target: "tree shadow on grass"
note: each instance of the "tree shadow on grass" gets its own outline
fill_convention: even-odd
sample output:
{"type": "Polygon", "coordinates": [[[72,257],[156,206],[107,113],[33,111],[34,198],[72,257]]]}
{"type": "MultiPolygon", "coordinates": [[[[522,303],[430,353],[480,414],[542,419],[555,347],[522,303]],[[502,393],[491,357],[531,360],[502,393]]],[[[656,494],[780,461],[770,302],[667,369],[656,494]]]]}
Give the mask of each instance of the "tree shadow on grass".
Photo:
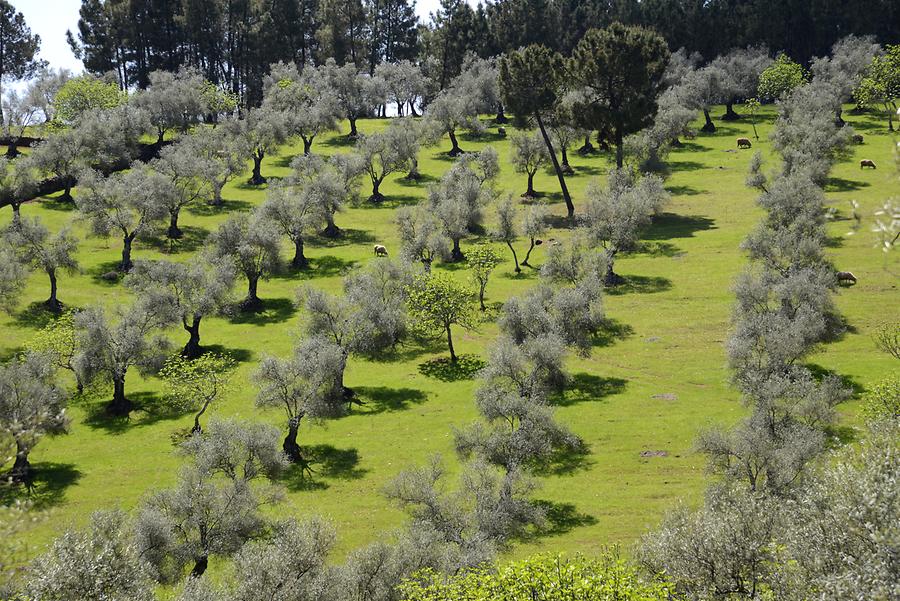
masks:
{"type": "Polygon", "coordinates": [[[687,160],[678,160],[676,161],[668,161],[667,164],[668,169],[672,172],[687,171],[695,171],[708,168],[706,164],[697,161],[687,160]]]}
{"type": "Polygon", "coordinates": [[[572,376],[569,385],[562,393],[555,394],[550,399],[552,405],[566,407],[585,402],[596,402],[606,397],[624,392],[628,381],[617,377],[606,378],[592,374],[582,372],[572,376]]]}
{"type": "Polygon", "coordinates": [[[123,274],[119,271],[120,265],[120,261],[108,261],[97,264],[86,272],[95,284],[107,287],[113,287],[118,285],[121,281],[123,274]],[[113,275],[117,276],[114,279],[113,275]]]}
{"type": "Polygon", "coordinates": [[[302,450],[304,458],[308,463],[308,472],[305,466],[299,464],[293,465],[288,469],[283,480],[287,488],[292,491],[317,490],[323,490],[330,487],[325,480],[353,480],[363,478],[369,470],[358,467],[360,460],[357,448],[341,449],[325,444],[318,445],[304,446],[302,450]]]}
{"type": "Polygon", "coordinates": [[[684,196],[697,195],[705,192],[691,186],[683,185],[679,185],[677,186],[666,186],[667,191],[674,196],[684,196]]]}
{"type": "Polygon", "coordinates": [[[657,241],[639,241],[632,252],[635,254],[644,254],[653,257],[671,257],[680,256],[684,254],[677,246],[669,242],[657,241]]]}
{"type": "Polygon", "coordinates": [[[318,142],[319,146],[325,146],[333,148],[343,148],[355,146],[358,138],[349,136],[349,134],[340,134],[342,135],[333,136],[318,142]]]}
{"type": "Polygon", "coordinates": [[[28,305],[28,307],[19,312],[14,315],[14,321],[18,326],[32,328],[37,330],[42,329],[58,319],[62,314],[51,311],[43,301],[37,301],[28,305]]]}
{"type": "Polygon", "coordinates": [[[866,388],[852,377],[847,375],[841,374],[817,364],[812,363],[808,363],[804,365],[818,381],[828,377],[837,377],[843,386],[851,390],[852,394],[857,396],[866,392],[866,388]]]}
{"type": "Polygon", "coordinates": [[[263,299],[261,308],[251,311],[236,311],[229,318],[230,323],[235,324],[247,324],[259,326],[263,326],[286,321],[292,317],[297,310],[295,305],[289,298],[271,298],[267,299],[263,299]]]}
{"type": "Polygon", "coordinates": [[[545,513],[546,521],[544,525],[531,534],[526,536],[526,540],[568,533],[576,528],[597,524],[597,518],[586,513],[579,512],[573,503],[562,503],[546,500],[535,500],[534,504],[543,509],[545,513]]]}
{"type": "Polygon", "coordinates": [[[73,212],[77,210],[76,202],[60,200],[60,195],[55,196],[47,196],[42,199],[39,205],[43,208],[55,211],[64,212],[73,212]]]}
{"type": "Polygon", "coordinates": [[[220,344],[215,344],[211,345],[201,345],[201,352],[203,354],[212,353],[229,357],[237,363],[243,363],[251,361],[254,356],[254,352],[248,349],[240,348],[234,348],[226,347],[220,344]]]}
{"type": "Polygon", "coordinates": [[[81,471],[76,468],[74,464],[54,462],[32,462],[33,473],[27,482],[19,484],[12,484],[4,480],[0,485],[0,505],[9,505],[19,501],[31,501],[34,510],[43,510],[57,505],[64,501],[66,489],[76,483],[82,475],[81,471]]]}
{"type": "Polygon", "coordinates": [[[155,249],[160,252],[167,254],[172,254],[197,251],[204,245],[210,232],[207,229],[193,226],[180,226],[183,234],[181,238],[175,239],[171,239],[165,236],[155,236],[146,238],[144,241],[147,246],[155,249]]]}
{"type": "Polygon", "coordinates": [[[474,379],[487,363],[477,355],[466,354],[458,356],[458,360],[454,362],[448,357],[435,358],[419,364],[418,369],[421,374],[431,378],[446,382],[474,379]]]}
{"type": "Polygon", "coordinates": [[[319,247],[337,247],[358,244],[371,243],[375,242],[375,238],[368,230],[351,229],[341,229],[341,235],[335,238],[320,236],[315,237],[311,242],[310,246],[319,247]]]}
{"type": "Polygon", "coordinates": [[[183,210],[194,216],[215,216],[235,212],[248,211],[253,207],[253,203],[245,200],[240,200],[224,199],[221,205],[214,205],[207,203],[202,203],[194,205],[190,205],[183,210]]]}
{"type": "Polygon", "coordinates": [[[82,405],[85,409],[86,415],[84,422],[90,429],[100,430],[113,435],[120,435],[131,429],[153,425],[159,422],[179,419],[187,414],[192,413],[192,409],[188,409],[172,406],[165,397],[151,392],[145,392],[127,393],[127,398],[132,401],[135,407],[128,416],[118,416],[110,415],[107,411],[108,397],[109,390],[105,392],[102,400],[93,400],[82,405]]]}
{"type": "Polygon", "coordinates": [[[856,191],[872,185],[867,182],[834,177],[829,177],[823,190],[827,193],[834,193],[856,191]]]}
{"type": "Polygon", "coordinates": [[[393,388],[381,386],[365,386],[353,388],[363,402],[364,413],[369,414],[407,410],[413,405],[424,403],[427,399],[427,395],[421,390],[412,388],[393,388]]]}
{"type": "Polygon", "coordinates": [[[672,288],[672,282],[667,278],[659,276],[648,276],[630,275],[624,277],[624,282],[615,286],[607,287],[605,289],[606,294],[615,296],[634,293],[635,294],[649,294],[663,292],[672,288]]]}
{"type": "Polygon", "coordinates": [[[410,343],[402,343],[392,349],[383,350],[380,353],[367,356],[367,360],[377,363],[406,363],[414,360],[423,355],[432,355],[446,349],[446,344],[442,339],[422,337],[424,338],[413,338],[410,343]]]}
{"type": "Polygon", "coordinates": [[[591,456],[589,447],[583,443],[572,449],[561,449],[554,452],[547,460],[534,465],[534,473],[539,476],[558,476],[569,475],[579,471],[583,471],[591,468],[595,463],[591,456]]]}
{"type": "Polygon", "coordinates": [[[396,209],[401,207],[414,206],[424,199],[420,197],[411,195],[391,193],[384,196],[382,202],[374,203],[367,200],[361,206],[368,209],[396,209]]]}
{"type": "Polygon", "coordinates": [[[689,238],[694,236],[695,232],[716,229],[715,220],[699,215],[682,215],[666,212],[655,217],[651,226],[643,231],[640,239],[647,240],[664,240],[672,238],[689,238]]]}
{"type": "Polygon", "coordinates": [[[834,424],[825,428],[826,438],[826,449],[835,450],[849,444],[856,442],[860,439],[860,430],[852,426],[834,424]]]}
{"type": "Polygon", "coordinates": [[[417,179],[409,179],[405,176],[397,178],[395,181],[398,185],[411,188],[425,188],[429,184],[438,181],[438,178],[429,174],[423,173],[420,172],[417,179]]]}
{"type": "Polygon", "coordinates": [[[630,337],[634,334],[634,330],[632,326],[611,318],[605,318],[601,328],[594,334],[592,342],[594,347],[604,347],[609,346],[618,341],[626,339],[630,337]]]}

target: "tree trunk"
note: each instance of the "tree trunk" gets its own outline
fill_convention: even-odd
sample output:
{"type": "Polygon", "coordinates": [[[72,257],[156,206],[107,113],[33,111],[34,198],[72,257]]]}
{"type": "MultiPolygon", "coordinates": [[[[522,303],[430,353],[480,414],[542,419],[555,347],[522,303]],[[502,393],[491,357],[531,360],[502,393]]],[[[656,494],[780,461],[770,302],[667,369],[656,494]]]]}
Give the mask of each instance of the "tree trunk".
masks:
{"type": "Polygon", "coordinates": [[[200,422],[200,418],[205,412],[208,408],[212,401],[212,398],[207,398],[202,405],[199,411],[195,414],[194,419],[194,425],[192,429],[192,433],[202,433],[202,428],[200,422]]]}
{"type": "Polygon", "coordinates": [[[893,116],[893,112],[890,107],[886,105],[888,115],[889,125],[889,131],[892,132],[894,131],[893,121],[892,116],[893,116]]]}
{"type": "Polygon", "coordinates": [[[194,359],[198,357],[203,353],[200,344],[200,332],[199,330],[202,317],[194,314],[190,323],[183,319],[183,328],[189,335],[189,339],[182,351],[181,355],[188,359],[194,359]]]}
{"type": "Polygon", "coordinates": [[[844,127],[846,124],[842,117],[842,108],[840,105],[835,112],[835,125],[840,128],[844,127]]]}
{"type": "Polygon", "coordinates": [[[380,192],[379,188],[382,181],[383,177],[381,178],[372,178],[372,193],[368,200],[374,203],[381,203],[385,198],[380,192]]]}
{"type": "Polygon", "coordinates": [[[453,238],[453,248],[451,252],[451,262],[457,262],[465,260],[465,257],[461,250],[460,245],[460,238],[453,238]]]}
{"type": "Polygon", "coordinates": [[[497,115],[494,120],[496,124],[505,124],[509,122],[509,119],[505,116],[503,102],[499,102],[497,110],[497,115]]]}
{"type": "Polygon", "coordinates": [[[734,101],[732,100],[726,103],[726,111],[721,120],[728,121],[734,121],[740,119],[740,115],[735,112],[733,107],[734,101]]]}
{"type": "Polygon", "coordinates": [[[458,358],[456,354],[454,349],[451,330],[451,326],[448,325],[446,328],[447,338],[448,345],[451,357],[451,362],[457,362],[458,358]]]}
{"type": "Polygon", "coordinates": [[[288,432],[283,442],[283,450],[288,459],[292,462],[298,462],[302,461],[302,454],[301,449],[297,441],[299,427],[303,414],[290,418],[288,424],[288,432]]]}
{"type": "Polygon", "coordinates": [[[484,302],[484,299],[486,287],[486,281],[481,281],[479,288],[479,296],[480,310],[484,313],[486,310],[486,306],[484,302]]]}
{"type": "Polygon", "coordinates": [[[350,131],[348,135],[350,138],[354,138],[358,137],[357,122],[356,117],[348,117],[350,126],[350,131]]]}
{"type": "Polygon", "coordinates": [[[198,578],[202,576],[205,572],[208,566],[208,556],[204,554],[195,560],[195,564],[192,570],[191,575],[192,578],[198,578]]]}
{"type": "Polygon", "coordinates": [[[703,113],[705,118],[705,124],[701,127],[701,131],[709,133],[713,133],[716,131],[716,127],[711,119],[711,117],[708,109],[703,109],[703,113]]]}
{"type": "Polygon", "coordinates": [[[264,153],[260,151],[253,154],[254,167],[253,165],[252,178],[248,181],[252,185],[260,185],[265,184],[267,180],[261,174],[261,164],[264,157],[264,153]]]}
{"type": "Polygon", "coordinates": [[[607,251],[607,267],[604,279],[604,284],[611,287],[620,284],[624,281],[623,278],[614,272],[614,259],[617,251],[607,251]]]}
{"type": "Polygon", "coordinates": [[[623,135],[621,127],[616,127],[614,134],[615,138],[616,152],[616,164],[618,169],[622,169],[624,162],[624,146],[623,135]]]}
{"type": "Polygon", "coordinates": [[[574,171],[570,165],[568,161],[567,148],[565,145],[561,145],[560,152],[561,150],[561,168],[564,174],[569,175],[574,174],[574,171]]]}
{"type": "Polygon", "coordinates": [[[106,408],[108,413],[114,416],[122,417],[126,417],[134,407],[133,403],[125,397],[125,373],[114,375],[113,379],[114,389],[113,399],[108,403],[106,408]]]}
{"type": "Polygon", "coordinates": [[[419,180],[421,176],[418,170],[418,161],[416,157],[413,157],[410,161],[410,167],[409,171],[404,178],[410,181],[415,181],[419,180]]]}
{"type": "Polygon", "coordinates": [[[420,116],[417,112],[415,108],[415,102],[414,100],[409,102],[410,110],[411,115],[414,117],[418,117],[420,116]]]}
{"type": "Polygon", "coordinates": [[[171,239],[179,239],[182,237],[183,233],[178,226],[178,221],[180,212],[180,208],[170,209],[170,223],[167,232],[167,237],[171,239]]]}
{"type": "Polygon", "coordinates": [[[295,253],[291,263],[292,268],[297,269],[305,269],[308,265],[308,261],[304,253],[304,241],[302,237],[297,237],[294,241],[295,249],[295,253]]]}
{"type": "Polygon", "coordinates": [[[421,261],[423,265],[426,274],[430,274],[431,272],[431,268],[433,259],[431,258],[422,258],[421,261]]]}
{"type": "Polygon", "coordinates": [[[530,255],[532,251],[536,246],[534,237],[530,237],[530,245],[525,257],[521,264],[522,265],[530,267],[529,260],[530,255]]]}
{"type": "Polygon", "coordinates": [[[402,117],[403,115],[403,107],[404,103],[400,101],[396,101],[397,109],[397,116],[402,117]]]}
{"type": "Polygon", "coordinates": [[[521,271],[517,257],[517,254],[511,242],[507,240],[507,244],[514,258],[515,270],[516,273],[520,273],[521,271]]]}
{"type": "Polygon", "coordinates": [[[60,313],[62,309],[62,303],[58,300],[57,293],[57,278],[55,270],[46,270],[50,281],[50,295],[45,304],[50,311],[54,313],[60,313]]]}
{"type": "Polygon", "coordinates": [[[12,223],[15,224],[19,223],[21,219],[21,211],[20,213],[21,203],[19,202],[12,202],[11,205],[13,213],[12,219],[12,223]]]}
{"type": "Polygon", "coordinates": [[[132,245],[134,238],[134,234],[129,234],[124,236],[123,241],[123,247],[121,255],[120,270],[126,272],[132,268],[133,264],[131,257],[132,249],[132,245]]]}
{"type": "Polygon", "coordinates": [[[6,476],[16,483],[26,482],[32,474],[32,467],[28,459],[28,450],[17,439],[16,444],[16,457],[13,466],[6,476]]]}
{"type": "Polygon", "coordinates": [[[579,148],[577,152],[582,155],[585,155],[594,152],[594,147],[590,139],[590,132],[585,136],[583,145],[579,148]]]}
{"type": "Polygon", "coordinates": [[[246,298],[241,303],[241,310],[246,311],[251,311],[260,307],[262,303],[257,294],[259,276],[254,276],[252,277],[248,276],[248,292],[246,298]]]}
{"type": "Polygon", "coordinates": [[[550,138],[546,131],[545,127],[541,118],[540,113],[535,113],[535,117],[552,161],[560,186],[567,209],[567,213],[570,220],[574,215],[574,207],[566,184],[564,174],[559,163],[550,138]]]}
{"type": "Polygon", "coordinates": [[[448,153],[450,157],[455,157],[463,152],[458,143],[455,133],[455,131],[451,129],[448,133],[449,138],[452,144],[452,148],[448,153]]]}
{"type": "Polygon", "coordinates": [[[327,222],[326,228],[323,230],[322,235],[329,238],[338,238],[342,233],[340,228],[335,224],[333,214],[329,213],[326,218],[327,222]]]}
{"type": "Polygon", "coordinates": [[[72,178],[67,176],[63,178],[64,182],[64,190],[62,195],[58,197],[57,201],[64,202],[73,202],[73,198],[71,194],[71,191],[73,184],[72,178]]]}
{"type": "Polygon", "coordinates": [[[224,204],[222,193],[223,185],[218,183],[217,181],[212,182],[213,198],[209,204],[212,206],[219,207],[223,206],[224,204]]]}
{"type": "Polygon", "coordinates": [[[17,139],[11,136],[7,149],[6,154],[6,158],[11,160],[16,158],[20,154],[18,150],[17,143],[17,139]]]}
{"type": "Polygon", "coordinates": [[[311,149],[313,142],[314,136],[309,137],[301,136],[303,142],[304,154],[307,156],[311,154],[311,149]]]}
{"type": "Polygon", "coordinates": [[[534,173],[528,173],[527,182],[527,188],[526,192],[522,197],[533,198],[536,196],[533,186],[533,181],[534,173]]]}

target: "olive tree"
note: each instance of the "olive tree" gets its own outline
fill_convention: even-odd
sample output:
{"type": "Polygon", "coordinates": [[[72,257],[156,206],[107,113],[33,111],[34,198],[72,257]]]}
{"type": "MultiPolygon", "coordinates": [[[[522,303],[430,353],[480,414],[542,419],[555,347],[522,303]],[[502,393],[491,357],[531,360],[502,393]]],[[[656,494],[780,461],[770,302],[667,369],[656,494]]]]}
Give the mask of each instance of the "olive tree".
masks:
{"type": "Polygon", "coordinates": [[[323,68],[306,65],[300,72],[295,64],[278,63],[272,66],[270,76],[266,79],[267,87],[265,94],[264,105],[282,113],[288,133],[301,137],[304,147],[304,154],[310,155],[315,138],[325,132],[337,129],[337,122],[340,112],[340,108],[327,82],[323,68]]]}
{"type": "Polygon", "coordinates": [[[174,192],[170,181],[164,176],[147,168],[145,164],[135,163],[130,170],[104,177],[94,170],[86,171],[78,181],[82,191],[76,202],[78,209],[89,222],[93,233],[102,236],[107,236],[114,232],[120,233],[123,243],[119,270],[126,272],[132,268],[132,249],[134,241],[145,237],[155,232],[159,224],[168,214],[167,207],[172,204],[169,200],[174,192]]]}
{"type": "Polygon", "coordinates": [[[342,116],[348,120],[350,125],[349,137],[354,138],[358,135],[357,120],[372,112],[373,108],[383,102],[382,96],[378,79],[357,71],[355,64],[349,63],[339,67],[330,57],[322,68],[323,77],[340,110],[342,116]]]}
{"type": "Polygon", "coordinates": [[[478,287],[478,294],[480,307],[481,311],[486,311],[486,307],[484,303],[485,290],[491,273],[501,262],[500,256],[488,245],[477,245],[470,252],[467,257],[467,262],[472,272],[472,278],[478,287]]]}
{"type": "Polygon", "coordinates": [[[349,154],[337,154],[327,159],[316,155],[303,155],[295,157],[291,163],[291,174],[282,182],[297,193],[309,194],[311,201],[317,203],[324,215],[326,225],[321,235],[331,238],[339,237],[342,232],[335,222],[335,214],[343,209],[345,205],[359,197],[359,178],[366,169],[358,156],[349,154]]]}
{"type": "Polygon", "coordinates": [[[18,145],[28,128],[37,125],[37,120],[40,109],[39,105],[34,102],[34,98],[27,90],[20,93],[14,90],[10,90],[5,93],[2,99],[2,125],[3,133],[8,142],[6,154],[6,158],[12,159],[19,156],[18,145]]]}
{"type": "Polygon", "coordinates": [[[263,185],[267,180],[261,173],[262,162],[266,156],[276,153],[279,145],[285,142],[288,134],[286,116],[281,112],[264,106],[259,108],[252,108],[245,111],[243,118],[229,120],[223,127],[227,129],[228,134],[235,142],[242,157],[252,159],[253,163],[252,175],[248,183],[252,185],[263,185]]]}
{"type": "Polygon", "coordinates": [[[415,117],[415,105],[421,97],[425,96],[426,86],[423,75],[419,67],[406,58],[398,62],[384,62],[375,67],[375,76],[380,78],[384,83],[387,94],[387,100],[396,104],[397,116],[404,117],[405,109],[408,105],[411,115],[415,117]]]}
{"type": "Polygon", "coordinates": [[[56,367],[50,355],[32,352],[0,366],[0,433],[15,443],[15,459],[12,467],[5,476],[17,483],[29,481],[34,471],[28,456],[44,435],[64,432],[69,422],[65,414],[66,394],[57,384],[56,367]]]}
{"type": "Polygon", "coordinates": [[[249,539],[263,535],[266,522],[261,513],[261,507],[279,500],[278,491],[271,487],[253,486],[253,481],[263,476],[271,477],[279,472],[281,465],[275,430],[266,425],[227,423],[211,425],[206,432],[193,434],[184,446],[184,452],[193,457],[193,462],[181,470],[176,487],[151,494],[143,503],[137,515],[135,527],[136,544],[141,554],[152,567],[157,578],[165,582],[173,582],[183,575],[186,567],[191,566],[190,577],[199,578],[205,573],[211,556],[228,557],[238,551],[249,539]]]}
{"type": "Polygon", "coordinates": [[[297,439],[302,419],[318,420],[339,415],[343,412],[345,404],[342,396],[335,398],[334,391],[342,366],[343,357],[339,348],[332,343],[318,338],[307,338],[296,347],[292,356],[284,359],[268,356],[263,358],[253,376],[259,390],[256,403],[260,407],[279,407],[284,409],[287,419],[287,431],[282,447],[289,460],[300,465],[303,470],[309,470],[310,462],[304,456],[297,439]]]}
{"type": "Polygon", "coordinates": [[[152,261],[137,261],[124,281],[125,286],[135,292],[146,302],[159,306],[161,312],[168,312],[172,320],[180,323],[189,337],[181,353],[185,358],[194,359],[202,353],[200,330],[201,320],[225,309],[229,301],[236,273],[236,267],[233,261],[223,261],[205,252],[190,262],[152,261]]]}
{"type": "Polygon", "coordinates": [[[721,86],[722,99],[726,108],[726,112],[721,119],[727,121],[737,120],[741,117],[735,112],[733,107],[736,101],[753,97],[757,92],[760,76],[773,62],[767,50],[762,47],[735,48],[726,54],[715,59],[714,63],[720,66],[725,76],[721,86]]]}
{"type": "Polygon", "coordinates": [[[9,205],[13,211],[12,222],[17,221],[20,217],[20,209],[22,204],[36,195],[38,185],[34,160],[28,158],[24,158],[14,161],[4,157],[0,157],[0,206],[9,205]]]}
{"type": "Polygon", "coordinates": [[[295,269],[304,269],[309,265],[308,260],[304,253],[306,239],[320,230],[327,220],[324,203],[315,186],[292,186],[287,180],[269,189],[265,202],[260,207],[261,214],[277,226],[283,235],[287,236],[296,249],[290,265],[295,269]]]}
{"type": "Polygon", "coordinates": [[[11,224],[3,233],[3,240],[17,256],[19,262],[33,270],[41,270],[48,276],[50,284],[50,294],[44,305],[55,314],[61,312],[62,304],[57,297],[57,279],[60,271],[74,273],[78,271],[79,267],[75,254],[77,252],[78,240],[67,227],[52,235],[38,218],[29,219],[25,218],[11,224]]]}
{"type": "Polygon", "coordinates": [[[211,236],[211,246],[213,254],[220,259],[231,259],[238,270],[248,279],[248,294],[240,304],[241,311],[251,311],[259,309],[263,304],[258,295],[258,284],[260,279],[266,279],[280,266],[280,255],[279,234],[275,224],[264,216],[260,210],[251,215],[238,215],[227,220],[211,236]]]}
{"type": "Polygon", "coordinates": [[[134,366],[144,373],[155,373],[162,365],[170,349],[169,342],[157,332],[171,323],[171,316],[166,307],[156,303],[139,301],[127,306],[118,306],[112,313],[112,319],[103,308],[91,307],[79,312],[74,316],[79,352],[73,361],[85,386],[100,381],[113,382],[113,398],[106,406],[107,412],[115,416],[127,416],[135,405],[126,395],[125,388],[127,372],[134,366]]]}
{"type": "Polygon", "coordinates": [[[529,247],[523,260],[520,265],[530,266],[529,261],[531,253],[538,244],[542,244],[543,240],[540,238],[547,230],[547,212],[544,207],[537,205],[532,205],[526,211],[522,221],[521,229],[523,235],[529,239],[529,247]]]}
{"type": "Polygon", "coordinates": [[[585,212],[584,221],[591,238],[605,249],[607,270],[604,279],[605,285],[612,286],[623,281],[614,271],[614,263],[617,253],[630,249],[635,244],[640,229],[648,224],[669,199],[660,178],[652,175],[647,175],[636,181],[630,172],[622,170],[614,170],[610,172],[607,188],[603,189],[595,182],[589,189],[585,212]]]}
{"type": "Polygon", "coordinates": [[[513,244],[517,239],[519,235],[519,223],[516,206],[511,198],[507,198],[497,206],[497,221],[495,227],[491,233],[493,238],[506,244],[512,254],[514,261],[514,271],[519,274],[521,270],[519,264],[518,257],[513,244]]]}
{"type": "Polygon", "coordinates": [[[541,167],[547,163],[548,157],[547,151],[543,141],[536,132],[532,134],[523,133],[512,136],[511,140],[513,151],[511,159],[516,171],[527,175],[527,188],[522,198],[533,198],[537,196],[533,184],[534,176],[541,167]]]}
{"type": "Polygon", "coordinates": [[[200,129],[189,137],[185,138],[183,143],[187,145],[186,152],[192,152],[199,162],[198,166],[202,177],[208,185],[210,194],[208,201],[213,206],[223,206],[224,202],[222,195],[223,188],[230,181],[246,169],[246,149],[242,148],[239,140],[233,133],[233,127],[218,127],[214,129],[200,129]]]}
{"type": "Polygon", "coordinates": [[[166,237],[174,240],[182,237],[183,233],[178,224],[181,210],[209,197],[212,187],[206,175],[209,166],[197,152],[195,141],[187,137],[161,149],[159,157],[151,162],[151,168],[169,180],[171,194],[166,196],[169,224],[166,237]]]}
{"type": "Polygon", "coordinates": [[[409,261],[414,261],[422,263],[426,273],[430,273],[433,261],[438,258],[449,258],[452,242],[446,235],[440,221],[429,211],[422,208],[402,207],[397,211],[395,219],[401,243],[401,256],[409,261]]]}
{"type": "Polygon", "coordinates": [[[54,540],[47,550],[30,564],[26,574],[24,591],[29,598],[50,601],[63,601],[71,599],[82,599],[86,601],[153,601],[155,597],[152,571],[141,554],[125,511],[99,511],[91,514],[89,526],[83,530],[66,532],[54,540]]]}
{"type": "Polygon", "coordinates": [[[148,113],[150,121],[157,133],[157,144],[161,145],[164,140],[166,132],[172,129],[179,128],[182,133],[186,133],[191,125],[197,123],[207,114],[211,112],[211,108],[206,101],[206,87],[208,83],[196,69],[183,68],[176,73],[161,70],[150,72],[149,83],[145,90],[138,91],[131,102],[148,113]]]}
{"type": "Polygon", "coordinates": [[[368,197],[369,202],[380,203],[386,198],[380,191],[380,185],[388,175],[401,170],[408,166],[410,162],[410,157],[403,153],[404,145],[398,144],[389,128],[382,132],[359,136],[356,145],[356,151],[364,168],[372,183],[372,194],[368,197]]]}
{"type": "Polygon", "coordinates": [[[444,233],[454,243],[450,258],[456,262],[465,259],[460,247],[461,239],[479,225],[483,216],[483,208],[494,198],[491,183],[496,174],[496,152],[488,147],[476,156],[464,155],[443,175],[439,183],[431,188],[428,195],[428,208],[443,225],[444,233]]]}
{"type": "Polygon", "coordinates": [[[57,199],[63,202],[73,202],[71,191],[83,169],[89,165],[90,161],[88,142],[80,131],[73,129],[66,129],[54,133],[32,148],[29,158],[36,169],[57,179],[63,189],[63,193],[57,199]]]}
{"type": "Polygon", "coordinates": [[[76,310],[69,309],[65,311],[50,322],[39,331],[25,345],[27,351],[48,355],[59,369],[64,369],[72,373],[76,381],[76,390],[78,394],[84,392],[84,384],[76,364],[76,358],[79,352],[77,329],[75,323],[76,310]]]}

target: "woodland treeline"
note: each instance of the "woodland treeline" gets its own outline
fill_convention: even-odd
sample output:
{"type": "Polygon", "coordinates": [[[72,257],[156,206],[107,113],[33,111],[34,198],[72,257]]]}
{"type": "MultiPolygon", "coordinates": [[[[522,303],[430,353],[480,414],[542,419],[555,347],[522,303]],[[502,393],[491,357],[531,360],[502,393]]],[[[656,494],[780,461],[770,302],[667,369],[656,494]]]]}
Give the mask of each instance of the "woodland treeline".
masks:
{"type": "Polygon", "coordinates": [[[760,45],[784,52],[802,64],[827,54],[834,42],[848,34],[873,35],[884,44],[900,39],[900,7],[892,0],[849,1],[715,0],[706,2],[691,0],[502,0],[470,6],[463,0],[443,0],[427,25],[417,19],[413,0],[83,0],[78,30],[70,35],[70,42],[89,72],[99,75],[114,71],[122,87],[147,87],[155,70],[176,71],[187,65],[199,69],[208,80],[241,96],[248,104],[258,104],[262,99],[264,79],[271,65],[280,61],[321,64],[331,57],[340,65],[351,63],[372,75],[379,64],[407,59],[424,65],[442,90],[460,72],[467,52],[486,59],[533,43],[546,44],[568,56],[586,31],[616,22],[653,28],[665,38],[670,48],[696,52],[709,60],[733,48],[760,45]]]}

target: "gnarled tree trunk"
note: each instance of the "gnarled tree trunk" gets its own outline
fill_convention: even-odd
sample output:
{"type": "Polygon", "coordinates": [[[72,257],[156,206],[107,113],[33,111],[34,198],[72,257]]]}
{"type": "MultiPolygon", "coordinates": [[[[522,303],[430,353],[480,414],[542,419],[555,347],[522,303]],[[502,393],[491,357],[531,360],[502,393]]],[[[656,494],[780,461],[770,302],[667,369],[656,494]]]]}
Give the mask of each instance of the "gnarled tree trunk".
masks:
{"type": "Polygon", "coordinates": [[[114,416],[124,417],[128,415],[134,407],[133,403],[125,396],[125,370],[120,374],[118,373],[113,376],[114,392],[113,399],[108,403],[106,408],[108,413],[114,416]]]}
{"type": "Polygon", "coordinates": [[[202,354],[202,349],[200,345],[200,334],[199,330],[202,316],[194,315],[189,323],[186,318],[182,321],[184,330],[189,333],[189,339],[182,351],[181,355],[186,358],[190,359],[194,359],[198,357],[202,354]]]}

